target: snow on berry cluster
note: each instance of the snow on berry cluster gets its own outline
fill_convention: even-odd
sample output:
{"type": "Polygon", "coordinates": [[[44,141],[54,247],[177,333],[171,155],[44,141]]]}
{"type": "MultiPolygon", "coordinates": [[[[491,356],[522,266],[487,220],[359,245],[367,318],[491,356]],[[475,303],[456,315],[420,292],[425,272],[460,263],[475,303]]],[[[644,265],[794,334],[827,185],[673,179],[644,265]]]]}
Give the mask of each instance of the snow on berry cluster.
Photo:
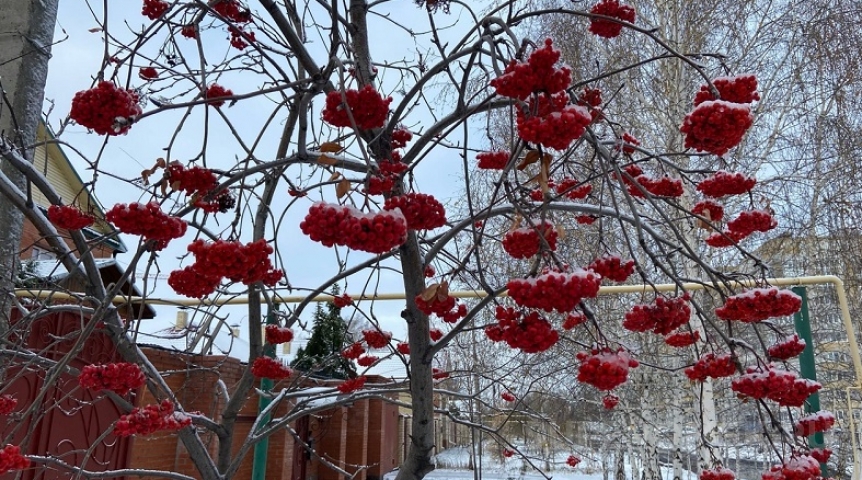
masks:
{"type": "Polygon", "coordinates": [[[548,221],[543,221],[535,226],[531,226],[514,229],[506,233],[502,241],[502,245],[505,251],[512,257],[518,259],[530,258],[538,253],[543,246],[542,236],[551,251],[555,251],[558,234],[554,224],[548,221]]]}
{"type": "MultiPolygon", "coordinates": [[[[757,91],[758,83],[754,75],[749,74],[732,77],[720,77],[713,80],[712,83],[718,91],[720,95],[720,100],[724,100],[730,102],[744,104],[748,104],[761,99],[757,91]]],[[[709,85],[702,85],[695,96],[694,103],[695,107],[707,101],[717,100],[710,89],[709,85]]]]}
{"type": "Polygon", "coordinates": [[[112,391],[119,395],[126,395],[131,391],[141,387],[145,384],[146,378],[138,365],[131,363],[120,362],[115,363],[92,365],[88,365],[83,368],[79,376],[79,382],[82,387],[97,390],[105,390],[112,391]]]}
{"type": "Polygon", "coordinates": [[[782,465],[775,465],[771,467],[769,471],[762,474],[762,480],[813,480],[819,478],[821,472],[819,462],[813,457],[806,455],[796,455],[784,461],[782,465]]]}
{"type": "Polygon", "coordinates": [[[742,138],[753,123],[753,117],[748,105],[729,102],[721,100],[703,102],[686,116],[680,129],[685,135],[685,147],[721,156],[741,142],[742,138]]]}
{"type": "Polygon", "coordinates": [[[585,314],[575,311],[577,312],[571,312],[567,314],[562,324],[562,328],[565,330],[571,330],[580,325],[585,324],[588,320],[585,314]]]}
{"type": "Polygon", "coordinates": [[[339,392],[343,394],[347,394],[362,389],[367,381],[367,377],[363,375],[355,378],[346,380],[342,383],[336,387],[339,392]]]}
{"type": "Polygon", "coordinates": [[[809,436],[819,432],[824,432],[830,429],[834,426],[836,420],[833,414],[828,411],[820,411],[801,418],[794,424],[794,433],[799,436],[809,436]]]}
{"type": "MultiPolygon", "coordinates": [[[[630,5],[622,4],[617,0],[602,0],[591,9],[590,13],[612,17],[631,23],[635,23],[635,11],[630,5]]],[[[593,17],[589,29],[591,33],[604,38],[613,38],[619,36],[622,30],[623,26],[617,22],[593,17]]]]}
{"type": "Polygon", "coordinates": [[[212,9],[220,15],[233,22],[238,23],[247,23],[251,21],[251,15],[249,11],[245,9],[242,9],[240,3],[236,0],[220,0],[212,4],[212,9]]]}
{"type": "Polygon", "coordinates": [[[588,270],[577,269],[571,272],[548,272],[534,278],[523,279],[519,278],[509,280],[507,284],[508,294],[519,306],[540,309],[547,312],[556,311],[560,313],[565,313],[574,309],[583,298],[593,298],[597,296],[601,280],[600,275],[588,270]]]}
{"type": "Polygon", "coordinates": [[[574,455],[569,455],[569,456],[566,461],[567,465],[571,467],[576,467],[581,461],[579,458],[574,455]]]}
{"type": "Polygon", "coordinates": [[[22,470],[28,468],[30,465],[30,460],[22,455],[21,452],[20,447],[16,445],[6,444],[0,451],[0,476],[12,470],[22,470]]]}
{"type": "Polygon", "coordinates": [[[420,295],[414,298],[418,309],[427,315],[434,314],[445,322],[449,323],[453,323],[466,316],[467,312],[466,304],[458,303],[455,297],[447,295],[436,295],[428,300],[425,299],[420,295]]]}
{"type": "Polygon", "coordinates": [[[691,213],[707,218],[713,222],[717,222],[722,220],[724,216],[724,210],[723,206],[711,200],[704,200],[697,203],[692,209],[691,213]]]}
{"type": "Polygon", "coordinates": [[[277,325],[271,324],[265,326],[265,337],[268,344],[274,345],[292,342],[294,335],[291,329],[277,325]]]}
{"type": "Polygon", "coordinates": [[[498,305],[495,312],[497,324],[485,326],[485,334],[493,342],[505,341],[511,348],[515,348],[527,353],[536,353],[544,351],[552,347],[559,339],[558,333],[545,318],[535,311],[526,313],[518,309],[498,305]]]}
{"type": "Polygon", "coordinates": [[[765,367],[749,367],[745,374],[733,380],[731,384],[732,390],[743,396],[758,399],[768,398],[782,406],[798,407],[802,405],[809,396],[822,388],[818,382],[812,380],[799,378],[795,373],[779,369],[770,364],[765,367]]]}
{"type": "Polygon", "coordinates": [[[207,101],[207,104],[217,107],[223,106],[227,98],[233,96],[233,92],[220,85],[213,83],[204,91],[204,97],[207,101]]]}
{"type": "Polygon", "coordinates": [[[400,161],[400,157],[393,152],[393,158],[389,160],[382,160],[378,162],[378,172],[370,174],[367,179],[366,192],[369,195],[382,195],[391,193],[400,177],[408,168],[406,164],[400,161]]]}
{"type": "Polygon", "coordinates": [[[770,346],[767,350],[769,357],[781,360],[787,360],[795,357],[801,354],[804,350],[806,346],[805,341],[799,338],[797,334],[794,334],[783,339],[774,345],[770,346]]]}
{"type": "Polygon", "coordinates": [[[627,381],[629,369],[635,368],[640,364],[629,353],[621,348],[615,351],[603,346],[603,348],[594,348],[589,352],[579,352],[576,356],[580,363],[577,379],[581,382],[589,384],[600,390],[612,390],[627,381]]]}
{"type": "Polygon", "coordinates": [[[365,353],[365,349],[360,342],[356,342],[341,351],[341,355],[345,358],[351,360],[355,360],[365,353]]]}
{"type": "Polygon", "coordinates": [[[587,183],[582,183],[571,177],[563,177],[554,187],[556,194],[570,200],[579,200],[587,197],[592,191],[592,185],[587,183]]]}
{"type": "Polygon", "coordinates": [[[431,195],[420,193],[408,193],[403,195],[392,197],[385,199],[384,210],[388,210],[400,209],[407,223],[407,228],[415,230],[427,230],[437,228],[446,224],[446,216],[444,207],[436,198],[431,195]]]}
{"type": "Polygon", "coordinates": [[[615,148],[622,151],[625,154],[632,155],[635,151],[635,147],[640,145],[640,141],[635,137],[626,131],[619,139],[619,144],[615,148]]]}
{"type": "Polygon", "coordinates": [[[748,176],[739,172],[732,173],[723,170],[719,170],[697,184],[697,190],[709,197],[718,198],[726,196],[741,195],[750,192],[756,184],[756,178],[748,176]]]}
{"type": "Polygon", "coordinates": [[[762,210],[742,211],[736,218],[728,222],[727,227],[728,231],[741,235],[744,238],[755,232],[766,232],[776,227],[778,223],[769,211],[762,210]]]}
{"type": "Polygon", "coordinates": [[[718,317],[724,320],[734,320],[749,323],[758,322],[770,318],[787,316],[796,313],[801,307],[801,298],[790,290],[780,290],[776,287],[752,289],[740,294],[729,297],[722,307],[716,308],[715,312],[718,317]]]}
{"type": "Polygon", "coordinates": [[[407,143],[414,137],[411,131],[401,126],[394,129],[391,135],[391,141],[390,139],[392,149],[398,149],[406,147],[407,143]]]}
{"type": "Polygon", "coordinates": [[[0,415],[6,415],[13,412],[18,402],[16,398],[8,394],[4,394],[0,396],[0,415]]]}
{"type": "Polygon", "coordinates": [[[546,39],[543,47],[533,51],[526,62],[519,62],[513,59],[507,67],[501,76],[490,81],[490,86],[494,87],[499,95],[525,100],[532,94],[541,92],[554,93],[562,91],[569,87],[571,80],[571,69],[565,66],[555,67],[561,56],[561,52],[553,47],[552,39],[546,39]]]}
{"type": "Polygon", "coordinates": [[[690,297],[687,293],[680,297],[668,299],[662,296],[657,296],[653,304],[639,304],[634,306],[625,316],[622,326],[630,331],[641,332],[651,331],[659,335],[666,335],[688,322],[691,314],[691,308],[689,304],[690,297]]]}
{"type": "Polygon", "coordinates": [[[268,286],[273,286],[284,276],[280,270],[275,269],[268,256],[273,253],[273,248],[263,239],[245,244],[238,241],[227,241],[219,239],[215,242],[206,242],[200,239],[193,242],[186,249],[195,255],[195,262],[185,268],[171,272],[167,282],[177,293],[194,298],[201,298],[210,294],[215,290],[225,277],[232,282],[243,282],[246,286],[260,281],[268,286]]]}
{"type": "Polygon", "coordinates": [[[350,127],[355,123],[356,127],[363,130],[382,127],[386,121],[392,97],[385,98],[369,84],[359,90],[349,89],[343,92],[339,91],[333,91],[327,94],[324,108],[322,113],[324,121],[336,127],[350,127]],[[346,99],[346,105],[342,100],[346,99]]]}
{"type": "Polygon", "coordinates": [[[571,104],[569,96],[564,90],[552,95],[543,93],[536,97],[528,99],[526,108],[516,110],[516,123],[519,137],[525,141],[541,145],[545,147],[557,150],[566,150],[572,142],[581,136],[587,127],[592,121],[589,111],[584,107],[571,104]]]}
{"type": "Polygon", "coordinates": [[[268,378],[274,380],[281,380],[289,378],[293,375],[293,371],[286,365],[279,360],[266,356],[259,356],[253,363],[251,369],[252,374],[258,378],[268,378]]]}
{"type": "Polygon", "coordinates": [[[117,135],[126,133],[137,116],[142,115],[142,110],[139,104],[139,96],[135,91],[119,88],[110,81],[101,81],[95,88],[77,92],[73,98],[70,113],[70,117],[77,123],[102,135],[117,135]]]}
{"type": "Polygon", "coordinates": [[[388,346],[392,338],[392,334],[389,332],[385,332],[377,330],[363,330],[362,333],[364,341],[372,348],[382,348],[388,346]]]}
{"type": "Polygon", "coordinates": [[[701,471],[699,476],[699,480],[736,480],[735,472],[727,468],[721,467],[716,467],[706,470],[701,471]]]}
{"type": "Polygon", "coordinates": [[[497,151],[481,152],[475,156],[478,161],[478,168],[483,169],[488,169],[501,170],[505,168],[510,158],[511,152],[499,150],[497,151]]]}
{"type": "Polygon", "coordinates": [[[397,343],[396,348],[397,352],[403,355],[409,355],[410,353],[410,347],[409,343],[405,342],[401,342],[397,343]]]}
{"type": "Polygon", "coordinates": [[[148,435],[158,431],[173,430],[179,430],[191,425],[191,418],[173,410],[175,406],[167,399],[157,405],[153,404],[135,408],[128,414],[122,415],[115,424],[113,432],[116,436],[148,435]]]}
{"type": "Polygon", "coordinates": [[[198,166],[186,167],[180,162],[174,161],[169,164],[166,170],[165,179],[173,190],[182,191],[188,195],[204,195],[215,189],[218,184],[216,175],[209,169],[198,166]]]}
{"type": "Polygon", "coordinates": [[[603,409],[604,408],[607,410],[611,410],[615,408],[619,404],[620,398],[617,396],[609,393],[602,398],[603,409]]]}
{"type": "Polygon", "coordinates": [[[143,0],[142,14],[152,20],[155,20],[162,16],[169,8],[169,2],[162,0],[143,0]]]}
{"type": "Polygon", "coordinates": [[[809,453],[811,457],[818,461],[819,463],[823,464],[827,463],[832,454],[832,450],[828,448],[815,448],[811,449],[809,453]]]}
{"type": "Polygon", "coordinates": [[[611,280],[617,282],[623,282],[627,280],[630,275],[634,272],[635,262],[631,260],[624,262],[618,255],[607,255],[593,261],[587,268],[600,275],[605,279],[611,280]]]}
{"type": "Polygon", "coordinates": [[[300,229],[313,240],[321,243],[325,246],[341,245],[353,249],[377,254],[387,252],[405,242],[407,237],[407,223],[403,214],[398,209],[366,214],[351,206],[345,206],[323,203],[315,203],[309,210],[308,214],[300,224],[300,229]]]}
{"type": "Polygon", "coordinates": [[[664,340],[667,345],[677,348],[683,348],[694,344],[700,340],[700,332],[695,330],[694,332],[680,331],[666,336],[664,340]]]}
{"type": "Polygon", "coordinates": [[[635,185],[629,185],[628,192],[635,197],[646,197],[644,191],[654,196],[661,197],[679,197],[683,195],[684,191],[681,179],[676,179],[666,176],[658,178],[654,178],[644,174],[635,177],[635,181],[643,190],[635,185]]]}
{"type": "Polygon", "coordinates": [[[79,230],[91,226],[94,222],[94,217],[89,214],[85,214],[77,207],[73,205],[51,205],[47,212],[49,220],[57,227],[69,230],[79,230]]]}
{"type": "Polygon", "coordinates": [[[139,73],[139,78],[146,80],[153,80],[158,78],[159,74],[155,67],[149,66],[151,67],[144,67],[140,68],[139,73]]]}
{"type": "Polygon", "coordinates": [[[684,370],[685,375],[692,381],[698,381],[702,382],[709,378],[719,378],[730,377],[736,373],[736,367],[733,356],[729,353],[717,354],[710,352],[702,355],[695,364],[689,367],[684,370]]]}
{"type": "Polygon", "coordinates": [[[181,237],[185,234],[187,227],[186,222],[179,218],[167,215],[161,209],[158,203],[152,202],[145,205],[139,203],[117,204],[107,212],[105,218],[115,226],[123,233],[142,236],[146,240],[153,240],[165,242],[181,237]]]}

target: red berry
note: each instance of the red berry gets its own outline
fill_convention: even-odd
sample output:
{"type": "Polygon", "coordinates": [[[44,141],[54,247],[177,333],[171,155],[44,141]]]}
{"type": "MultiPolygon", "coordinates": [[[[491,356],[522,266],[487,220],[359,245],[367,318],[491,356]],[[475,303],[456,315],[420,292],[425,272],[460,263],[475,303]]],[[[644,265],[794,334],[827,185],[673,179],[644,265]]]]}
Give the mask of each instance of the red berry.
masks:
{"type": "MultiPolygon", "coordinates": [[[[630,5],[622,4],[617,0],[602,0],[592,8],[590,13],[612,17],[631,23],[635,23],[635,11],[630,5]]],[[[611,21],[598,18],[591,18],[591,22],[589,31],[598,36],[606,38],[613,38],[619,36],[623,27],[621,24],[611,21]]]]}

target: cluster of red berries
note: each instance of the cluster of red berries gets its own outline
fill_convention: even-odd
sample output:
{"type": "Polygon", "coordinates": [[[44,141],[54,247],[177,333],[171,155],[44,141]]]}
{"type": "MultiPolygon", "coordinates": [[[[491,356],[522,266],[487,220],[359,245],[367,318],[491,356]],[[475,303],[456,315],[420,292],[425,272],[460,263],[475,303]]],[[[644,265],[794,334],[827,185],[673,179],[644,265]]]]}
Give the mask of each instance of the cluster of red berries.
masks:
{"type": "Polygon", "coordinates": [[[336,308],[344,308],[349,306],[354,302],[351,296],[347,294],[343,294],[338,296],[334,296],[332,302],[336,308]]]}
{"type": "Polygon", "coordinates": [[[163,0],[143,0],[142,14],[151,20],[155,20],[162,16],[169,8],[170,6],[168,2],[163,0]]]}
{"type": "Polygon", "coordinates": [[[799,338],[798,335],[794,334],[771,346],[767,350],[768,356],[775,359],[786,360],[796,357],[802,353],[806,346],[805,341],[799,338]]]}
{"type": "Polygon", "coordinates": [[[580,302],[582,298],[594,298],[598,293],[602,277],[591,271],[578,269],[572,273],[554,272],[549,272],[530,279],[511,279],[507,284],[509,295],[519,306],[540,309],[548,312],[555,311],[563,313],[573,310],[580,302]]]}
{"type": "Polygon", "coordinates": [[[348,394],[363,388],[367,380],[366,376],[362,375],[355,378],[346,380],[342,383],[336,387],[339,392],[343,394],[348,394]]]}
{"type": "Polygon", "coordinates": [[[511,155],[509,151],[489,151],[477,154],[476,158],[478,161],[478,168],[483,169],[490,169],[503,170],[509,161],[511,155]]]}
{"type": "Polygon", "coordinates": [[[146,378],[138,365],[131,363],[120,362],[114,363],[94,365],[88,365],[83,368],[79,376],[79,382],[82,387],[97,390],[108,390],[122,396],[127,394],[131,391],[141,387],[145,384],[146,378]]]}
{"type": "Polygon", "coordinates": [[[554,224],[547,221],[543,221],[535,226],[517,228],[506,233],[502,241],[502,245],[505,251],[512,257],[518,259],[530,258],[538,253],[543,245],[542,238],[547,242],[548,247],[551,251],[555,251],[558,234],[554,224]]]}
{"type": "Polygon", "coordinates": [[[438,295],[427,301],[420,296],[414,298],[418,309],[427,315],[434,314],[447,323],[454,323],[467,315],[467,308],[465,304],[457,302],[456,298],[448,295],[442,297],[438,295]]]}
{"type": "MultiPolygon", "coordinates": [[[[591,9],[590,13],[598,15],[602,15],[619,19],[633,24],[635,20],[635,11],[630,5],[622,4],[617,0],[602,0],[591,9]]],[[[592,17],[589,29],[590,32],[598,36],[606,38],[613,38],[619,36],[622,30],[623,26],[619,23],[608,20],[592,17]]]]}
{"type": "Polygon", "coordinates": [[[586,323],[588,319],[587,319],[586,315],[580,312],[569,312],[561,325],[564,330],[571,330],[579,325],[586,323]]]}
{"type": "Polygon", "coordinates": [[[558,333],[547,320],[534,311],[525,313],[517,309],[497,305],[495,316],[498,321],[497,325],[490,325],[485,328],[485,334],[493,342],[505,341],[511,348],[515,348],[527,353],[536,353],[544,351],[552,347],[559,339],[558,333]]]}
{"type": "Polygon", "coordinates": [[[833,414],[827,411],[820,411],[813,414],[800,418],[794,425],[794,433],[798,436],[809,436],[819,432],[824,432],[830,429],[834,426],[836,420],[833,414]]]}
{"type": "Polygon", "coordinates": [[[706,218],[714,222],[717,222],[723,219],[724,215],[724,210],[723,206],[711,200],[704,200],[697,203],[692,209],[692,213],[706,218]]]}
{"type": "Polygon", "coordinates": [[[403,195],[386,198],[384,206],[384,210],[389,210],[400,209],[406,220],[408,229],[423,230],[438,228],[446,224],[446,216],[444,207],[436,198],[429,194],[417,193],[408,193],[403,195]]]}
{"type": "Polygon", "coordinates": [[[226,98],[233,96],[233,92],[220,85],[213,83],[204,91],[204,97],[209,105],[216,107],[220,107],[224,105],[226,98]]]}
{"type": "Polygon", "coordinates": [[[363,338],[370,348],[382,348],[389,345],[393,335],[389,332],[385,332],[377,330],[363,330],[362,332],[363,338]]]}
{"type": "Polygon", "coordinates": [[[429,337],[432,342],[436,342],[440,340],[444,335],[443,331],[437,328],[430,328],[429,331],[429,337]]]}
{"type": "Polygon", "coordinates": [[[236,0],[219,0],[212,4],[212,9],[220,15],[233,22],[238,23],[246,23],[251,21],[251,12],[245,9],[242,9],[240,3],[236,0]]]}
{"type": "Polygon", "coordinates": [[[509,449],[504,449],[502,453],[503,457],[507,458],[511,458],[515,453],[513,450],[509,449]]]}
{"type": "Polygon", "coordinates": [[[254,31],[248,31],[242,28],[238,28],[232,25],[227,27],[230,34],[230,39],[229,41],[230,45],[239,50],[243,50],[249,46],[249,42],[256,42],[254,31]]]}
{"type": "Polygon", "coordinates": [[[736,367],[733,356],[729,353],[721,354],[716,354],[711,352],[702,355],[695,364],[689,367],[684,370],[685,375],[692,381],[698,381],[702,382],[709,378],[719,378],[730,377],[736,373],[736,367]]]}
{"type": "Polygon", "coordinates": [[[762,474],[762,480],[814,480],[820,478],[821,472],[819,462],[811,456],[803,455],[794,456],[787,460],[781,465],[775,465],[771,467],[769,471],[762,474]]]}
{"type": "Polygon", "coordinates": [[[587,183],[580,183],[575,178],[565,177],[558,182],[554,187],[555,191],[558,195],[570,200],[578,200],[587,197],[592,191],[592,185],[587,183]]]}
{"type": "Polygon", "coordinates": [[[89,214],[85,214],[77,207],[73,205],[51,205],[48,209],[48,218],[56,227],[71,230],[77,230],[91,226],[94,222],[94,217],[89,214]]]}
{"type": "Polygon", "coordinates": [[[809,396],[822,388],[821,384],[812,380],[798,378],[795,373],[775,368],[772,364],[765,367],[749,367],[746,374],[734,379],[731,384],[732,390],[743,396],[758,399],[768,398],[782,406],[799,407],[806,401],[809,396]]]}
{"type": "Polygon", "coordinates": [[[357,364],[363,367],[369,367],[375,364],[379,359],[379,357],[371,355],[361,355],[357,360],[357,364]]]}
{"type": "Polygon", "coordinates": [[[635,137],[629,133],[625,132],[621,137],[618,144],[616,148],[620,150],[625,154],[630,155],[635,152],[635,147],[640,145],[640,141],[635,137]]]}
{"type": "Polygon", "coordinates": [[[193,39],[198,38],[198,33],[196,24],[188,24],[190,25],[185,25],[181,27],[180,32],[182,36],[193,39]]]}
{"type": "Polygon", "coordinates": [[[727,468],[721,467],[716,467],[706,470],[701,471],[699,476],[699,480],[736,480],[735,472],[727,468]]]}
{"type": "Polygon", "coordinates": [[[605,347],[600,349],[594,347],[590,353],[580,351],[576,356],[580,363],[577,379],[581,382],[589,384],[600,390],[612,390],[627,381],[629,369],[639,367],[639,362],[632,357],[627,351],[620,349],[614,352],[609,348],[605,347]]]}
{"type": "Polygon", "coordinates": [[[153,240],[166,242],[185,235],[187,227],[186,222],[179,218],[167,215],[161,209],[158,203],[151,202],[145,205],[140,203],[122,204],[117,204],[106,213],[106,219],[113,224],[123,233],[142,236],[146,240],[153,240]]]}
{"type": "Polygon", "coordinates": [[[450,377],[450,373],[441,369],[435,367],[433,368],[432,369],[432,378],[435,380],[442,380],[450,377]]]}
{"type": "Polygon", "coordinates": [[[516,123],[519,137],[525,141],[541,145],[545,147],[557,150],[566,150],[572,142],[582,135],[588,125],[592,122],[592,118],[588,110],[584,107],[570,104],[568,94],[563,91],[556,94],[550,95],[542,93],[538,97],[528,100],[526,111],[517,108],[516,115],[516,123]]]}
{"type": "Polygon", "coordinates": [[[355,342],[343,350],[341,352],[342,357],[347,358],[345,359],[355,360],[365,353],[366,350],[360,342],[355,342]]]}
{"type": "Polygon", "coordinates": [[[827,448],[814,448],[816,449],[811,449],[809,453],[811,457],[818,461],[819,463],[823,464],[827,463],[832,454],[832,450],[827,448]]]}
{"type": "Polygon", "coordinates": [[[513,59],[500,77],[491,80],[490,85],[495,88],[498,94],[509,97],[524,100],[534,93],[543,92],[555,93],[565,90],[571,84],[571,69],[565,66],[558,68],[554,66],[560,58],[561,52],[553,47],[552,39],[546,39],[543,48],[537,49],[532,52],[526,63],[517,61],[513,59]]]}
{"type": "Polygon", "coordinates": [[[603,407],[607,410],[612,410],[619,404],[620,398],[617,396],[609,393],[603,397],[602,401],[603,407]]]}
{"type": "Polygon", "coordinates": [[[399,342],[396,346],[396,350],[402,355],[409,355],[410,353],[410,347],[409,343],[405,342],[399,342]]]}
{"type": "Polygon", "coordinates": [[[186,167],[179,162],[175,161],[169,164],[166,170],[165,179],[173,190],[180,190],[189,195],[204,195],[216,188],[219,183],[215,174],[212,170],[198,166],[186,167]]]}
{"type": "Polygon", "coordinates": [[[407,129],[403,127],[400,127],[393,130],[390,141],[392,149],[398,149],[406,147],[407,143],[413,138],[413,134],[407,129]]]}
{"type": "Polygon", "coordinates": [[[574,455],[570,455],[567,459],[566,461],[567,465],[571,466],[572,467],[576,467],[581,461],[579,458],[574,455]]]}
{"type": "Polygon", "coordinates": [[[324,121],[336,127],[350,127],[355,123],[356,127],[363,130],[382,127],[386,121],[392,97],[385,98],[369,84],[359,90],[349,89],[343,92],[339,91],[333,91],[327,94],[325,105],[322,113],[324,121]],[[343,102],[342,94],[347,104],[343,102]]]}
{"type": "Polygon", "coordinates": [[[315,203],[309,210],[308,214],[300,224],[300,229],[313,240],[321,243],[325,246],[341,245],[353,249],[377,254],[387,252],[405,242],[407,237],[407,222],[399,210],[383,211],[373,214],[365,214],[350,206],[343,206],[324,203],[315,203]]]}
{"type": "Polygon", "coordinates": [[[599,217],[592,215],[579,215],[575,218],[578,224],[586,225],[590,225],[594,223],[599,217]]]}
{"type": "Polygon", "coordinates": [[[698,183],[697,190],[709,197],[718,198],[725,196],[738,195],[745,194],[752,190],[756,183],[756,179],[738,172],[733,173],[722,170],[720,170],[698,183]]]}
{"type": "Polygon", "coordinates": [[[710,246],[715,248],[719,248],[732,246],[746,237],[732,231],[726,230],[722,232],[713,232],[705,239],[705,243],[710,246]]]}
{"type": "Polygon", "coordinates": [[[281,380],[289,378],[295,373],[286,365],[279,360],[266,356],[259,356],[253,363],[251,369],[252,374],[258,378],[268,378],[274,380],[281,380]]]}
{"type": "Polygon", "coordinates": [[[5,394],[0,396],[0,415],[6,415],[13,412],[18,403],[17,399],[12,396],[13,395],[5,394]]]}
{"type": "Polygon", "coordinates": [[[503,401],[510,402],[516,402],[516,397],[510,392],[506,391],[501,393],[501,397],[503,401]]]}
{"type": "Polygon", "coordinates": [[[753,123],[753,118],[749,106],[745,105],[718,100],[705,102],[699,105],[686,116],[680,130],[685,136],[685,147],[707,152],[721,156],[741,142],[743,136],[753,123]]]}
{"type": "Polygon", "coordinates": [[[766,232],[773,229],[778,225],[777,221],[770,212],[763,210],[742,211],[736,218],[728,222],[727,227],[728,231],[740,235],[744,238],[755,232],[766,232]]]}
{"type": "Polygon", "coordinates": [[[394,159],[388,160],[382,160],[378,162],[378,173],[370,174],[367,180],[366,191],[367,195],[384,195],[390,193],[394,188],[400,176],[408,169],[407,165],[400,161],[400,158],[392,151],[394,159]]]}
{"type": "MultiPolygon", "coordinates": [[[[644,174],[635,177],[635,182],[644,190],[651,195],[659,197],[669,197],[674,198],[682,196],[684,192],[683,185],[681,180],[665,176],[657,179],[644,174]]],[[[646,196],[641,189],[634,185],[629,185],[629,193],[633,196],[642,198],[646,196]]]]}
{"type": "Polygon", "coordinates": [[[632,259],[624,263],[618,255],[607,255],[593,261],[587,268],[600,275],[605,279],[611,280],[617,282],[625,282],[634,271],[635,263],[632,259]]]}
{"type": "Polygon", "coordinates": [[[149,66],[151,67],[144,67],[140,68],[139,73],[139,77],[145,80],[150,80],[157,79],[159,76],[158,72],[155,67],[149,66]]]}
{"type": "Polygon", "coordinates": [[[716,308],[715,312],[718,317],[724,320],[735,320],[749,323],[758,322],[770,318],[787,316],[796,313],[801,307],[801,298],[790,290],[780,290],[775,287],[754,289],[728,298],[722,307],[716,308]]]}
{"type": "Polygon", "coordinates": [[[30,465],[30,460],[22,455],[21,452],[20,447],[16,445],[6,444],[0,451],[0,476],[12,470],[22,470],[28,468],[30,465]]]}
{"type": "Polygon", "coordinates": [[[135,91],[119,88],[110,81],[101,81],[95,88],[77,92],[73,98],[70,113],[70,117],[77,123],[102,135],[119,135],[127,132],[135,118],[143,113],[139,103],[139,96],[135,91]]]}
{"type": "Polygon", "coordinates": [[[134,435],[148,435],[157,431],[172,430],[179,430],[192,424],[191,418],[174,411],[174,405],[168,400],[163,400],[159,405],[152,404],[135,408],[129,413],[120,417],[114,427],[113,434],[122,437],[134,435]]]}
{"type": "Polygon", "coordinates": [[[667,345],[677,348],[683,348],[695,344],[700,338],[700,332],[695,330],[696,331],[690,332],[680,331],[666,336],[664,340],[667,345]]]}
{"type": "MultiPolygon", "coordinates": [[[[720,77],[715,79],[712,83],[718,91],[722,100],[734,103],[748,104],[761,99],[757,91],[758,83],[755,76],[750,74],[733,77],[720,77]]],[[[702,85],[699,91],[695,94],[694,105],[696,106],[707,101],[717,100],[708,85],[702,85]]]]}
{"type": "Polygon", "coordinates": [[[271,324],[265,326],[265,337],[268,344],[274,345],[292,342],[294,336],[292,330],[286,327],[281,327],[277,325],[271,324]]]}
{"type": "Polygon", "coordinates": [[[225,277],[234,282],[243,282],[246,286],[260,281],[268,286],[273,286],[283,277],[283,272],[274,268],[268,257],[273,253],[273,248],[263,239],[245,244],[238,241],[227,241],[219,239],[215,242],[206,242],[200,239],[193,242],[186,249],[195,255],[195,262],[181,270],[172,271],[167,282],[176,292],[194,298],[201,298],[213,292],[225,277]]]}
{"type": "Polygon", "coordinates": [[[666,335],[690,321],[691,309],[689,304],[690,296],[686,293],[680,297],[668,299],[662,296],[657,296],[653,304],[637,304],[625,316],[622,326],[630,331],[641,332],[651,331],[659,335],[666,335]]]}
{"type": "Polygon", "coordinates": [[[600,107],[602,103],[602,93],[600,89],[596,89],[585,87],[583,91],[579,95],[576,103],[587,108],[593,121],[599,120],[602,116],[602,110],[600,107]]]}

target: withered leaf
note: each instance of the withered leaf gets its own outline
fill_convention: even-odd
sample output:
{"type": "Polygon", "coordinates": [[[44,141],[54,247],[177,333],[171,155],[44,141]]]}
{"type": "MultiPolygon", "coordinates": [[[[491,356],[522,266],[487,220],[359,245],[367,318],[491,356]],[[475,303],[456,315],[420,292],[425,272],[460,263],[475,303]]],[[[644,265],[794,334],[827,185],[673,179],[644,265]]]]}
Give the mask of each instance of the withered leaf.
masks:
{"type": "Polygon", "coordinates": [[[334,158],[330,157],[326,155],[320,155],[317,160],[319,164],[328,165],[334,165],[338,163],[338,161],[334,158]]]}
{"type": "Polygon", "coordinates": [[[420,296],[425,302],[429,302],[437,296],[437,292],[441,285],[437,283],[433,283],[424,289],[420,296]]]}
{"type": "Polygon", "coordinates": [[[352,186],[350,181],[346,179],[342,179],[342,180],[338,182],[336,186],[336,190],[337,198],[341,198],[345,195],[351,190],[352,186]]]}
{"type": "Polygon", "coordinates": [[[320,145],[319,150],[320,152],[329,153],[336,153],[342,151],[343,147],[339,144],[335,142],[325,142],[320,145]]]}
{"type": "Polygon", "coordinates": [[[538,150],[529,150],[519,164],[515,167],[519,170],[524,170],[527,166],[536,162],[540,159],[540,154],[538,150]]]}

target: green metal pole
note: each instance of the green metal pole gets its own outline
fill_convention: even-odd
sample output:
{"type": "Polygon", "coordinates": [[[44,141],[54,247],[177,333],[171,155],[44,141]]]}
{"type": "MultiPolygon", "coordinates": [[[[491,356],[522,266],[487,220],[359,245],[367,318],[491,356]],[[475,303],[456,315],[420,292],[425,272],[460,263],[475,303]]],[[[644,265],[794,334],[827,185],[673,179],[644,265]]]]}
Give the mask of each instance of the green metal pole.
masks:
{"type": "MultiPolygon", "coordinates": [[[[251,480],[266,480],[266,475],[267,459],[269,438],[267,437],[257,443],[254,448],[251,480]]],[[[264,341],[263,354],[272,358],[276,358],[276,347],[264,341]]],[[[262,378],[260,386],[261,391],[267,392],[271,390],[274,384],[273,380],[268,378],[262,378]]],[[[264,410],[271,403],[271,399],[262,396],[259,400],[259,412],[264,410]]],[[[266,325],[276,324],[276,317],[273,311],[271,310],[267,313],[266,320],[266,325]]],[[[267,414],[260,422],[260,426],[263,427],[270,421],[271,415],[267,414]]]]}
{"type": "MultiPolygon", "coordinates": [[[[792,288],[793,292],[802,298],[801,308],[794,316],[794,322],[796,331],[799,336],[806,344],[805,348],[799,357],[801,375],[804,378],[816,381],[816,371],[814,355],[814,346],[812,338],[808,306],[807,291],[806,287],[802,286],[797,286],[792,288]]],[[[819,393],[815,392],[809,396],[805,404],[805,413],[810,414],[820,411],[820,404],[819,393]]],[[[817,432],[807,437],[810,448],[824,448],[824,438],[822,432],[817,432]]],[[[826,465],[821,463],[821,476],[826,479],[827,476],[826,465]]]]}

